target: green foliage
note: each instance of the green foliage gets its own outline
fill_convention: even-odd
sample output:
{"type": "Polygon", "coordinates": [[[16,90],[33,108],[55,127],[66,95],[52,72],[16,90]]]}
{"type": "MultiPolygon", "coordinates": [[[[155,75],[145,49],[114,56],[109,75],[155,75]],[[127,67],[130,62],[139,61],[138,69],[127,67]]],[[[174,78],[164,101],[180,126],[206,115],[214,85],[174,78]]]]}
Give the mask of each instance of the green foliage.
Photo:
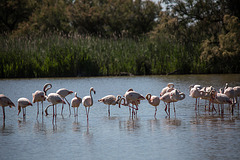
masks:
{"type": "Polygon", "coordinates": [[[137,75],[165,74],[177,71],[180,73],[192,73],[191,65],[193,65],[188,57],[190,56],[181,45],[172,45],[164,41],[153,41],[144,37],[136,39],[125,38],[115,39],[109,39],[94,37],[74,35],[71,37],[66,38],[60,35],[53,35],[49,34],[49,36],[35,37],[28,40],[29,37],[23,38],[5,38],[1,40],[0,58],[1,62],[0,72],[1,78],[12,77],[48,77],[71,76],[95,76],[118,75],[122,72],[131,73],[137,75]]]}

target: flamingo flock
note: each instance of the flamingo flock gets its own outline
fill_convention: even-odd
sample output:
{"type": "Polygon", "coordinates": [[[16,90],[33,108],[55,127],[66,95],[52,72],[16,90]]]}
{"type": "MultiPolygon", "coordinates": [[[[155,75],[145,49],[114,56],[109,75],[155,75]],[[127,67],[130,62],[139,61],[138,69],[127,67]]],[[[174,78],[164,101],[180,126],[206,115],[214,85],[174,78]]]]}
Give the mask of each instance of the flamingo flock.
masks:
{"type": "MultiPolygon", "coordinates": [[[[136,117],[141,101],[146,100],[148,101],[149,105],[155,107],[154,118],[156,118],[157,108],[160,104],[161,100],[164,103],[166,115],[170,117],[170,104],[173,104],[174,113],[176,117],[175,103],[184,99],[185,99],[185,94],[174,87],[174,83],[168,83],[167,86],[162,89],[159,97],[150,93],[144,96],[131,88],[126,91],[123,96],[119,95],[116,96],[112,95],[106,95],[97,101],[108,105],[108,116],[110,116],[110,106],[117,105],[120,109],[122,105],[129,108],[129,113],[131,117],[136,117]]],[[[26,116],[26,106],[33,106],[32,102],[33,104],[37,102],[37,119],[39,114],[39,101],[42,105],[42,117],[43,115],[43,103],[46,99],[50,104],[45,109],[46,116],[48,113],[48,108],[52,106],[53,108],[53,120],[57,115],[57,104],[62,104],[61,115],[63,112],[64,104],[68,103],[69,107],[69,113],[71,116],[71,106],[74,110],[74,116],[77,117],[78,115],[78,109],[81,103],[82,103],[85,108],[86,112],[87,122],[89,121],[89,112],[92,105],[93,107],[93,97],[92,93],[96,95],[96,92],[92,86],[89,91],[89,95],[82,98],[78,97],[76,91],[74,97],[71,101],[71,105],[67,100],[66,97],[74,92],[63,87],[55,93],[46,94],[48,93],[46,92],[52,88],[52,84],[48,83],[43,86],[43,91],[38,90],[33,93],[32,94],[33,99],[31,103],[28,99],[23,97],[18,99],[17,103],[18,105],[18,116],[22,110],[24,119],[26,116]]],[[[240,97],[240,86],[229,87],[227,82],[224,88],[219,89],[219,93],[213,86],[203,87],[200,85],[191,85],[189,91],[189,96],[196,99],[195,106],[196,111],[199,107],[199,99],[205,100],[205,111],[207,106],[207,100],[209,103],[209,110],[217,112],[216,107],[215,109],[214,104],[221,105],[221,107],[218,107],[219,112],[223,113],[224,109],[224,104],[229,104],[233,113],[233,106],[237,103],[239,108],[238,98],[240,97]],[[212,110],[210,108],[212,104],[212,110]]],[[[2,106],[3,114],[3,121],[5,122],[6,117],[5,114],[5,107],[8,106],[11,108],[16,106],[8,97],[3,94],[0,94],[0,106],[2,106]]]]}

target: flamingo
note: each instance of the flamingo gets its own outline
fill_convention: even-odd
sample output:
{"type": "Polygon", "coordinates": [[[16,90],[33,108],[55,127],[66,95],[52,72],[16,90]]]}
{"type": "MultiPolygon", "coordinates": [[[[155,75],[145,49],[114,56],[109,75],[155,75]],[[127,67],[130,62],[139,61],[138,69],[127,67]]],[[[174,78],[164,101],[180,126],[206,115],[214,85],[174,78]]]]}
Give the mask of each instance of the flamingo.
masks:
{"type": "Polygon", "coordinates": [[[34,103],[37,102],[37,118],[39,114],[39,102],[41,102],[42,104],[42,114],[43,116],[43,101],[47,100],[46,99],[46,95],[45,97],[47,91],[52,88],[52,85],[48,83],[44,85],[43,91],[40,91],[38,90],[33,93],[32,92],[33,100],[32,102],[34,103]]]}
{"type": "Polygon", "coordinates": [[[103,102],[103,103],[108,105],[108,116],[110,116],[110,105],[114,105],[118,104],[120,99],[121,99],[121,97],[119,94],[116,98],[114,95],[108,95],[98,100],[98,102],[103,102]]]}
{"type": "Polygon", "coordinates": [[[160,100],[166,103],[165,105],[166,107],[165,106],[165,111],[168,116],[170,116],[170,104],[172,101],[171,96],[171,92],[168,92],[166,93],[160,97],[160,100]],[[167,110],[167,106],[168,108],[168,113],[167,110]]]}
{"type": "Polygon", "coordinates": [[[237,86],[233,87],[235,98],[236,101],[234,102],[238,103],[238,108],[239,110],[239,106],[238,97],[240,97],[240,86],[237,86]]]}
{"type": "Polygon", "coordinates": [[[2,106],[3,114],[3,121],[5,121],[5,108],[3,107],[9,106],[11,109],[13,105],[15,107],[14,103],[6,96],[4,94],[0,94],[0,106],[2,106]]]}
{"type": "Polygon", "coordinates": [[[56,109],[56,105],[60,103],[66,104],[66,102],[62,99],[60,95],[56,93],[50,93],[47,97],[47,101],[51,103],[45,110],[46,115],[48,115],[47,111],[48,107],[53,106],[53,118],[58,114],[54,112],[54,105],[56,109]]]}
{"type": "Polygon", "coordinates": [[[96,94],[96,92],[92,86],[90,89],[90,95],[88,96],[83,97],[82,102],[85,107],[86,111],[87,119],[88,122],[88,117],[90,108],[93,104],[93,100],[91,92],[94,92],[92,93],[96,94]]]}
{"type": "Polygon", "coordinates": [[[82,99],[81,98],[77,96],[77,92],[75,92],[75,96],[71,101],[71,105],[74,109],[74,116],[78,116],[78,109],[81,102],[82,104],[82,99]],[[77,114],[75,114],[75,108],[77,108],[77,114]]]}
{"type": "MultiPolygon", "coordinates": [[[[137,112],[138,108],[138,104],[140,104],[140,100],[144,100],[146,98],[144,97],[139,93],[135,91],[127,91],[125,94],[126,99],[128,106],[130,102],[132,105],[132,107],[131,108],[136,110],[137,112]],[[133,106],[134,104],[136,107],[135,109],[133,106]]],[[[134,110],[132,110],[132,113],[134,113],[134,110]]]]}
{"type": "Polygon", "coordinates": [[[149,93],[148,93],[145,98],[148,100],[149,104],[155,107],[155,112],[154,117],[156,118],[157,107],[160,103],[160,98],[156,96],[152,95],[149,93]]]}
{"type": "Polygon", "coordinates": [[[174,107],[174,113],[176,113],[175,108],[174,102],[175,102],[185,99],[185,94],[184,93],[179,91],[180,90],[175,89],[170,92],[171,94],[170,99],[172,100],[174,107]]]}
{"type": "Polygon", "coordinates": [[[198,100],[199,98],[204,96],[204,92],[199,90],[201,89],[200,88],[192,87],[190,90],[190,95],[189,96],[193,97],[191,98],[196,98],[195,109],[196,111],[197,109],[197,105],[199,108],[199,101],[198,100]]]}
{"type": "MultiPolygon", "coordinates": [[[[65,88],[63,88],[59,89],[56,93],[58,94],[63,98],[61,99],[65,99],[69,106],[69,111],[71,116],[71,114],[70,103],[67,101],[66,96],[68,96],[68,95],[73,93],[73,91],[70,91],[65,88]]],[[[62,109],[61,114],[63,114],[64,103],[63,105],[62,103],[62,109]]]]}
{"type": "Polygon", "coordinates": [[[21,107],[23,110],[23,118],[25,118],[26,114],[26,107],[28,106],[32,106],[32,103],[26,98],[19,98],[18,101],[18,115],[19,115],[21,111],[21,107]]]}
{"type": "Polygon", "coordinates": [[[233,103],[231,100],[226,94],[222,93],[217,93],[216,91],[212,91],[211,94],[211,101],[213,101],[213,103],[221,104],[222,115],[224,110],[223,105],[226,104],[232,105],[233,103]]]}
{"type": "Polygon", "coordinates": [[[172,83],[168,83],[167,87],[163,88],[160,94],[161,97],[163,95],[167,92],[169,92],[173,90],[174,86],[174,84],[172,83]]]}

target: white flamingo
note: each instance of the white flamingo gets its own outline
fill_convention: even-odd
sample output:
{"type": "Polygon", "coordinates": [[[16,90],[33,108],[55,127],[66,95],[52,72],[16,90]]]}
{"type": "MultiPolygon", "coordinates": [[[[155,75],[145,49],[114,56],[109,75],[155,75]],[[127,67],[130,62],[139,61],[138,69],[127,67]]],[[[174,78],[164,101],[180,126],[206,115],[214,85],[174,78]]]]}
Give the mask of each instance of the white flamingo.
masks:
{"type": "Polygon", "coordinates": [[[74,109],[74,116],[78,116],[78,109],[81,102],[82,104],[82,99],[81,98],[77,96],[77,92],[75,92],[75,96],[71,101],[71,105],[74,109]],[[75,108],[77,108],[77,114],[75,114],[75,108]]]}
{"type": "MultiPolygon", "coordinates": [[[[65,99],[69,106],[69,112],[71,116],[71,114],[70,103],[67,101],[66,96],[68,96],[68,95],[73,93],[73,91],[71,91],[65,88],[60,88],[62,89],[59,89],[56,93],[60,95],[62,98],[63,99],[65,99]]],[[[62,103],[62,109],[61,114],[63,114],[64,103],[63,105],[62,103]]]]}
{"type": "Polygon", "coordinates": [[[32,103],[26,98],[19,98],[18,101],[18,116],[20,113],[22,108],[23,112],[23,118],[25,118],[26,114],[26,107],[28,106],[32,106],[32,103]]]}
{"type": "Polygon", "coordinates": [[[149,104],[155,107],[155,112],[154,117],[156,118],[157,107],[160,103],[160,98],[156,96],[152,95],[149,93],[148,93],[145,98],[148,100],[149,104]]]}
{"type": "Polygon", "coordinates": [[[216,91],[212,91],[211,94],[211,101],[213,101],[213,103],[221,104],[221,111],[223,115],[224,109],[224,104],[227,104],[232,105],[233,103],[229,97],[225,94],[223,93],[217,93],[216,91]]]}
{"type": "Polygon", "coordinates": [[[114,105],[118,104],[120,99],[121,99],[121,97],[119,94],[116,98],[114,95],[108,95],[98,100],[98,102],[102,102],[107,105],[108,105],[108,116],[110,116],[110,105],[114,105]]]}
{"type": "Polygon", "coordinates": [[[34,103],[37,102],[37,118],[39,114],[39,102],[41,102],[42,104],[42,114],[43,116],[43,101],[47,100],[46,99],[46,95],[45,97],[47,91],[52,88],[52,85],[48,83],[44,85],[43,91],[40,91],[38,90],[33,93],[32,92],[33,100],[32,102],[34,103]]]}
{"type": "Polygon", "coordinates": [[[91,92],[94,92],[92,93],[96,94],[96,92],[92,86],[90,89],[90,95],[88,96],[83,97],[82,102],[85,107],[87,117],[87,121],[88,121],[88,117],[90,108],[93,104],[93,100],[91,92]]]}
{"type": "Polygon", "coordinates": [[[53,106],[53,118],[58,114],[54,112],[54,106],[56,111],[57,107],[56,109],[57,104],[61,103],[66,104],[66,102],[62,99],[60,95],[56,93],[50,93],[47,97],[47,101],[51,103],[45,110],[46,115],[48,115],[47,111],[48,107],[53,106]]]}
{"type": "Polygon", "coordinates": [[[5,121],[5,107],[8,106],[9,106],[11,109],[13,105],[15,107],[14,103],[6,96],[4,94],[0,94],[0,106],[2,106],[3,114],[3,121],[5,121]]]}
{"type": "Polygon", "coordinates": [[[165,102],[165,111],[168,116],[170,116],[170,104],[172,101],[171,96],[171,92],[166,92],[165,94],[160,97],[160,100],[164,102],[165,102]],[[168,107],[168,112],[167,110],[168,107]]]}
{"type": "Polygon", "coordinates": [[[174,108],[174,113],[176,113],[174,102],[175,102],[185,99],[185,94],[184,93],[179,91],[180,90],[175,89],[170,92],[171,94],[170,99],[172,100],[174,108]]]}
{"type": "Polygon", "coordinates": [[[239,110],[239,106],[238,97],[240,97],[240,86],[236,86],[234,87],[233,87],[235,99],[235,103],[238,103],[238,108],[239,110]]]}
{"type": "Polygon", "coordinates": [[[191,97],[196,99],[195,108],[196,111],[197,109],[198,106],[199,108],[199,99],[198,101],[199,98],[204,96],[205,93],[202,91],[200,91],[200,88],[192,87],[190,90],[190,95],[188,96],[192,96],[191,97]]]}
{"type": "Polygon", "coordinates": [[[138,104],[140,104],[140,100],[144,100],[146,98],[139,93],[135,91],[129,91],[125,93],[126,101],[129,106],[130,102],[132,105],[131,109],[132,107],[133,111],[132,109],[132,114],[134,114],[134,110],[138,111],[136,110],[138,110],[138,104]],[[133,107],[135,104],[136,108],[133,107]]]}
{"type": "Polygon", "coordinates": [[[163,95],[167,92],[169,92],[173,90],[174,88],[174,84],[172,83],[168,83],[168,85],[164,88],[162,90],[160,94],[161,97],[163,95]]]}

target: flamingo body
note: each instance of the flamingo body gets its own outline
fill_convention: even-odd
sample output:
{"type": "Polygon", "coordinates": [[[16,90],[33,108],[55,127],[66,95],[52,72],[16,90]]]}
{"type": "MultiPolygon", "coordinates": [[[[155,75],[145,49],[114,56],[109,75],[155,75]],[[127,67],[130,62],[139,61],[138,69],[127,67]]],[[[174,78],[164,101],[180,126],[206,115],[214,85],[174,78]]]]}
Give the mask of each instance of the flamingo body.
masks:
{"type": "Polygon", "coordinates": [[[86,111],[87,119],[88,122],[88,116],[90,107],[93,105],[93,100],[91,92],[94,92],[92,93],[96,94],[96,92],[92,86],[90,89],[90,95],[88,96],[83,97],[82,102],[85,107],[86,111]]]}
{"type": "Polygon", "coordinates": [[[3,119],[5,122],[5,107],[8,106],[9,106],[11,109],[13,105],[15,107],[14,103],[7,97],[3,94],[0,94],[0,106],[2,106],[3,114],[3,119]]]}
{"type": "Polygon", "coordinates": [[[113,95],[108,95],[98,100],[99,102],[103,102],[104,104],[108,105],[108,114],[110,117],[110,105],[114,105],[118,104],[120,99],[121,99],[121,96],[119,95],[118,94],[117,98],[113,95]]]}
{"type": "Polygon", "coordinates": [[[18,101],[18,116],[20,113],[22,108],[23,110],[23,117],[25,117],[26,111],[24,109],[28,106],[32,106],[32,103],[26,98],[19,98],[18,101]]]}

